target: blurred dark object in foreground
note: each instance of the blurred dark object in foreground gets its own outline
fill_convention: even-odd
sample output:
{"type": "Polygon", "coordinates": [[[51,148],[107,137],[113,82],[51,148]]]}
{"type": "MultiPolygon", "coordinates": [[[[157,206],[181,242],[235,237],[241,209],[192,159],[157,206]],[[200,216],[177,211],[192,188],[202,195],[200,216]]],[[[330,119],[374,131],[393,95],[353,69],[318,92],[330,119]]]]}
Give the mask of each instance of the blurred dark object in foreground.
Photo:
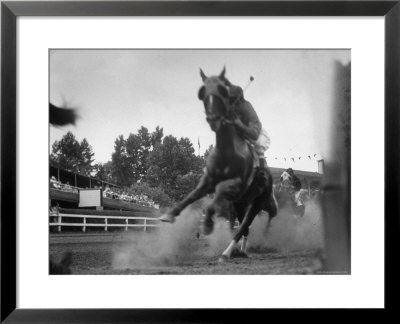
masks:
{"type": "Polygon", "coordinates": [[[335,62],[335,79],[333,92],[334,98],[332,109],[332,117],[331,144],[329,156],[325,161],[325,173],[323,189],[323,208],[325,240],[326,258],[324,266],[324,270],[328,273],[343,274],[351,274],[351,217],[350,213],[351,201],[351,131],[350,117],[351,107],[351,64],[345,65],[335,62]]]}
{"type": "Polygon", "coordinates": [[[77,117],[75,110],[76,109],[61,108],[56,106],[51,103],[49,103],[49,118],[50,124],[54,125],[55,126],[64,126],[70,124],[75,125],[75,124],[77,117]]]}
{"type": "Polygon", "coordinates": [[[53,274],[57,275],[64,274],[70,274],[72,273],[70,267],[72,263],[72,253],[68,250],[63,256],[60,262],[57,262],[50,260],[49,269],[49,274],[53,274]]]}

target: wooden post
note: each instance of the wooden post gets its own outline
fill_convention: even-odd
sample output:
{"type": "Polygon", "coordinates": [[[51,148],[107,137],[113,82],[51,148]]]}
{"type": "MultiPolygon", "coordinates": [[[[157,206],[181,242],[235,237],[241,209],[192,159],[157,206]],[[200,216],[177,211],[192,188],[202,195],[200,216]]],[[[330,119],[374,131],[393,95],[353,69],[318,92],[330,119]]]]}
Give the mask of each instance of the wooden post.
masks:
{"type": "Polygon", "coordinates": [[[62,217],[59,213],[58,216],[58,225],[59,223],[58,228],[58,232],[61,232],[61,229],[62,217]]]}
{"type": "Polygon", "coordinates": [[[57,171],[57,176],[59,182],[60,180],[60,170],[58,166],[57,171]]]}
{"type": "Polygon", "coordinates": [[[128,231],[128,218],[125,219],[126,226],[125,227],[125,231],[128,231]]]}
{"type": "Polygon", "coordinates": [[[333,92],[334,98],[332,109],[333,113],[331,123],[336,126],[331,128],[331,147],[330,152],[324,161],[324,181],[322,201],[324,226],[325,246],[326,259],[325,259],[324,270],[333,273],[351,274],[351,222],[350,218],[351,206],[351,196],[350,183],[351,179],[350,168],[351,163],[350,136],[350,105],[351,101],[350,94],[351,89],[350,64],[343,66],[340,62],[335,62],[335,80],[333,92]]]}
{"type": "Polygon", "coordinates": [[[107,227],[108,221],[106,217],[105,220],[105,228],[104,229],[107,233],[108,229],[108,225],[107,227]]]}
{"type": "Polygon", "coordinates": [[[147,218],[145,218],[144,221],[144,231],[146,231],[147,222],[147,218]]]}
{"type": "Polygon", "coordinates": [[[83,232],[86,232],[86,217],[83,217],[83,225],[84,223],[83,229],[82,227],[83,232]]]}

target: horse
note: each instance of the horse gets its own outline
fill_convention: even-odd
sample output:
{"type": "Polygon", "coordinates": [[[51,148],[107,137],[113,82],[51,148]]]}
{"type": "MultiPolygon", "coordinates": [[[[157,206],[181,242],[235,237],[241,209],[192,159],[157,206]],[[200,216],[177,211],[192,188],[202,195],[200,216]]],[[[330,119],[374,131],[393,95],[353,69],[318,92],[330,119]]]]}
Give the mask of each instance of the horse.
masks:
{"type": "Polygon", "coordinates": [[[310,199],[310,196],[308,190],[304,189],[295,190],[294,187],[295,187],[293,178],[291,174],[287,169],[280,175],[280,182],[278,186],[274,186],[274,193],[280,207],[289,207],[295,215],[302,217],[304,216],[306,207],[305,203],[310,199]]]}
{"type": "Polygon", "coordinates": [[[272,218],[277,215],[278,207],[273,190],[273,180],[271,172],[267,166],[267,179],[262,182],[257,178],[259,167],[259,158],[251,144],[239,133],[233,123],[235,113],[234,108],[229,99],[229,91],[224,82],[226,71],[225,66],[220,75],[207,77],[201,68],[200,73],[203,83],[198,92],[198,97],[203,103],[207,122],[216,137],[216,145],[207,158],[206,165],[204,172],[196,188],[166,213],[160,216],[159,220],[172,223],[185,207],[203,197],[207,194],[214,193],[214,197],[210,204],[206,207],[202,230],[206,236],[213,231],[214,222],[213,218],[219,214],[226,200],[233,205],[234,213],[240,224],[227,248],[223,252],[219,259],[221,262],[230,259],[236,245],[243,236],[241,250],[245,254],[247,238],[249,231],[249,227],[257,214],[264,210],[269,214],[267,229],[272,218]]]}

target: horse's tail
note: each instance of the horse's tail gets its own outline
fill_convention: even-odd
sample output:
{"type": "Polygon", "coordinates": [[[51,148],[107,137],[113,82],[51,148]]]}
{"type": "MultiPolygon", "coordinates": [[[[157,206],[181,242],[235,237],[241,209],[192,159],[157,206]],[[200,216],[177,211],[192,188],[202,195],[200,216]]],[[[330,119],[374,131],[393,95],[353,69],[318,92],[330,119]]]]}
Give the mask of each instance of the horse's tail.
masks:
{"type": "Polygon", "coordinates": [[[55,126],[64,126],[70,124],[75,125],[76,119],[77,119],[77,115],[75,109],[61,108],[56,106],[51,103],[49,103],[49,108],[50,124],[54,125],[55,126]]]}

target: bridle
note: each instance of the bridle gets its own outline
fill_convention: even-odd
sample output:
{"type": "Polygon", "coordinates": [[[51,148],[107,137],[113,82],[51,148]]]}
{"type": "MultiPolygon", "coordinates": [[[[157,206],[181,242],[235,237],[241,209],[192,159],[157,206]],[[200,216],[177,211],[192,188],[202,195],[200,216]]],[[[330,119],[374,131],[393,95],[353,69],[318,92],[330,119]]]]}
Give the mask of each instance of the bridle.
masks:
{"type": "Polygon", "coordinates": [[[223,123],[230,124],[233,122],[232,113],[232,104],[229,97],[229,91],[222,80],[217,77],[211,77],[204,80],[204,85],[199,89],[198,96],[201,101],[206,105],[208,100],[213,100],[213,98],[217,98],[222,104],[224,108],[224,114],[216,114],[213,112],[211,112],[206,109],[207,121],[212,122],[220,119],[223,123]]]}

